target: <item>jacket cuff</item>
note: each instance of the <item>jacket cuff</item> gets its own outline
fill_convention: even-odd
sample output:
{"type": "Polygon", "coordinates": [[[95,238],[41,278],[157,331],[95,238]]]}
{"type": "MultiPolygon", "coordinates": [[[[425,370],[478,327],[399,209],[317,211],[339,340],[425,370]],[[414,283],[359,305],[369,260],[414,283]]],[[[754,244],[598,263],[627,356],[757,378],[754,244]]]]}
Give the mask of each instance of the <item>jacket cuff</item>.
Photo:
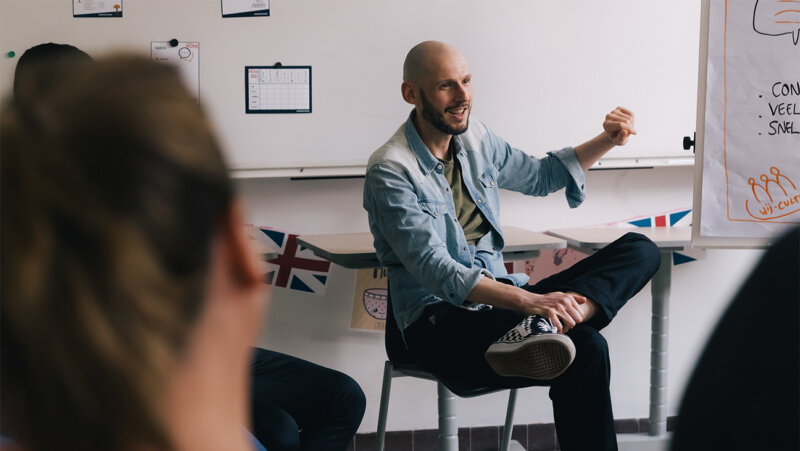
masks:
{"type": "Polygon", "coordinates": [[[573,147],[567,147],[555,152],[549,152],[548,154],[557,157],[571,177],[571,181],[566,184],[566,197],[570,208],[575,208],[581,204],[585,198],[585,174],[578,161],[573,147]]]}
{"type": "Polygon", "coordinates": [[[472,268],[456,272],[445,284],[445,295],[444,299],[448,302],[459,307],[463,306],[469,294],[484,276],[493,279],[495,278],[488,270],[481,268],[472,268]]]}

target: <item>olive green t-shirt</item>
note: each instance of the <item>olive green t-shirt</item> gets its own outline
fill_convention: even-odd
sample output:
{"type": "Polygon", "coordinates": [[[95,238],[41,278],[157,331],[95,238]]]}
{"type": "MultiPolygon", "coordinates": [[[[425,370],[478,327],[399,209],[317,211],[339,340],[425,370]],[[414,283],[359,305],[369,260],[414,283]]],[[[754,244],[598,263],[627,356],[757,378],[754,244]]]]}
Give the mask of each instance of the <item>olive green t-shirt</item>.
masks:
{"type": "Polygon", "coordinates": [[[463,180],[460,167],[452,158],[448,161],[440,160],[444,167],[443,173],[450,186],[458,220],[464,232],[468,244],[473,245],[490,230],[490,223],[487,221],[470,196],[463,180]]]}

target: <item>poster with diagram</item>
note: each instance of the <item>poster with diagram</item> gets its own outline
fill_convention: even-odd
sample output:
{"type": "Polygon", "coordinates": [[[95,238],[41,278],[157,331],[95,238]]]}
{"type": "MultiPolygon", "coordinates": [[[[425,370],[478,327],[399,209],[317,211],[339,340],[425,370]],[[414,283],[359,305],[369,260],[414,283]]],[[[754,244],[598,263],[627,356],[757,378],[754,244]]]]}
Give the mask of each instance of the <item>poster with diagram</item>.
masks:
{"type": "Polygon", "coordinates": [[[240,17],[270,16],[269,0],[221,0],[222,18],[240,17]]]}
{"type": "Polygon", "coordinates": [[[122,17],[122,0],[73,0],[73,17],[77,18],[96,17],[122,17]]]}
{"type": "Polygon", "coordinates": [[[727,0],[710,2],[708,30],[708,50],[705,101],[705,118],[703,144],[700,237],[771,238],[792,224],[800,224],[800,2],[775,0],[727,0]]]}

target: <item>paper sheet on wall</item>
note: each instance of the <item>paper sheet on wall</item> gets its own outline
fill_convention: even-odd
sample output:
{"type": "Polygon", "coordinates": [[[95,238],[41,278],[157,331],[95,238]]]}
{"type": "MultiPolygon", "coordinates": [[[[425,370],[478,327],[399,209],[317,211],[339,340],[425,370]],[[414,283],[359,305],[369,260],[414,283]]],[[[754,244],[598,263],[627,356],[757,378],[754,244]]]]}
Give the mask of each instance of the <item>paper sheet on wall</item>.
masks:
{"type": "Polygon", "coordinates": [[[122,17],[122,0],[73,0],[73,17],[122,17]]]}
{"type": "Polygon", "coordinates": [[[169,42],[151,42],[151,56],[154,61],[164,62],[173,65],[178,68],[180,74],[182,79],[189,90],[196,98],[199,98],[199,42],[179,42],[176,46],[172,46],[169,42]]]}
{"type": "Polygon", "coordinates": [[[702,213],[700,234],[704,236],[765,238],[773,236],[788,225],[800,223],[800,41],[800,3],[775,0],[728,0],[711,2],[708,44],[708,62],[703,163],[702,213]]]}
{"type": "Polygon", "coordinates": [[[311,72],[311,66],[245,66],[245,80],[247,84],[246,99],[246,114],[271,113],[311,113],[312,109],[311,86],[312,81],[311,72]]]}
{"type": "Polygon", "coordinates": [[[222,18],[237,17],[264,16],[270,16],[269,0],[222,0],[222,18]]]}
{"type": "Polygon", "coordinates": [[[360,269],[356,271],[356,285],[354,293],[354,300],[351,318],[351,329],[385,330],[388,305],[388,281],[386,268],[372,268],[370,269],[360,269]]]}

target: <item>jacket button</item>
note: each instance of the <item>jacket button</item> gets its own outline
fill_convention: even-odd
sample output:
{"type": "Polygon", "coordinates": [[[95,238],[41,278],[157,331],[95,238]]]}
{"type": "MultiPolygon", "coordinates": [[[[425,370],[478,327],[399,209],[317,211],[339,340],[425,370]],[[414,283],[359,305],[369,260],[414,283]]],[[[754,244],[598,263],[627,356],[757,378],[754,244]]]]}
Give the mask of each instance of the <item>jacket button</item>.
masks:
{"type": "Polygon", "coordinates": [[[494,181],[490,182],[490,186],[494,186],[494,182],[492,182],[494,181]]]}
{"type": "Polygon", "coordinates": [[[438,216],[438,212],[434,212],[434,216],[438,216]]]}
{"type": "Polygon", "coordinates": [[[481,204],[479,203],[482,203],[482,201],[483,200],[479,199],[478,198],[477,203],[481,204]]]}

